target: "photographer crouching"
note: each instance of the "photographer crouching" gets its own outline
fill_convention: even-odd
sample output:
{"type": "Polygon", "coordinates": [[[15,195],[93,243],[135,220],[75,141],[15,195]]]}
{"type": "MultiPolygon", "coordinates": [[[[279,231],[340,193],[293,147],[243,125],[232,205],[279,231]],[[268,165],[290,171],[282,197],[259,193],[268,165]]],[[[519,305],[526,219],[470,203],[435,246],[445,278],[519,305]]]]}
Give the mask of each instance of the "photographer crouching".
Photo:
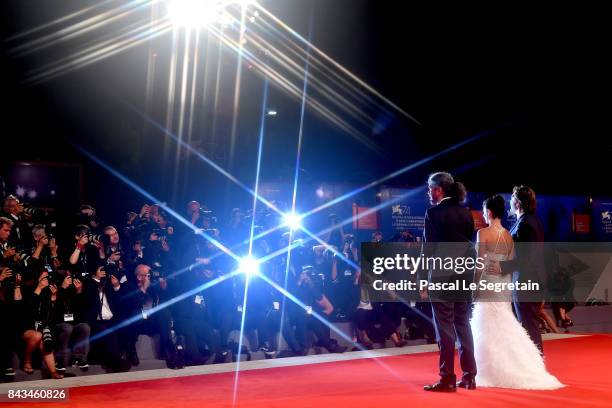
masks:
{"type": "Polygon", "coordinates": [[[65,372],[67,357],[71,355],[71,362],[78,366],[82,371],[87,371],[89,366],[87,360],[89,349],[90,326],[85,321],[83,306],[84,302],[83,291],[83,283],[80,279],[72,277],[69,271],[60,271],[56,279],[59,285],[55,296],[52,300],[52,308],[51,325],[55,343],[56,359],[56,370],[61,373],[65,372]],[[73,344],[72,350],[68,347],[73,344]]]}
{"type": "MultiPolygon", "coordinates": [[[[60,379],[65,377],[57,371],[53,351],[53,335],[52,331],[54,308],[57,301],[58,293],[58,288],[56,283],[49,278],[49,273],[45,270],[38,277],[37,283],[35,288],[28,299],[25,299],[25,309],[21,320],[23,336],[22,337],[25,343],[25,349],[23,361],[23,369],[26,374],[32,374],[34,371],[32,364],[32,354],[36,349],[40,349],[50,377],[54,379],[60,379]]],[[[16,282],[15,287],[15,291],[20,290],[21,285],[16,282]]],[[[23,298],[18,299],[17,292],[14,300],[23,300],[23,298]]]]}
{"type": "Polygon", "coordinates": [[[136,343],[139,334],[153,335],[160,334],[160,351],[166,360],[170,341],[170,327],[172,318],[168,308],[154,309],[169,298],[167,293],[168,283],[162,276],[152,279],[151,267],[145,264],[138,264],[134,271],[136,283],[127,286],[122,299],[122,308],[127,319],[137,317],[136,321],[127,326],[123,331],[124,343],[127,358],[133,366],[140,364],[136,348],[136,343]]]}
{"type": "Polygon", "coordinates": [[[330,338],[330,332],[328,327],[313,315],[313,312],[327,319],[334,312],[334,307],[315,282],[318,276],[313,276],[311,268],[305,266],[290,291],[306,306],[304,307],[292,303],[288,303],[288,311],[286,320],[283,326],[283,337],[293,353],[297,355],[306,355],[310,345],[309,342],[310,334],[313,334],[317,339],[317,345],[325,348],[331,353],[343,353],[348,348],[339,345],[330,338]]]}

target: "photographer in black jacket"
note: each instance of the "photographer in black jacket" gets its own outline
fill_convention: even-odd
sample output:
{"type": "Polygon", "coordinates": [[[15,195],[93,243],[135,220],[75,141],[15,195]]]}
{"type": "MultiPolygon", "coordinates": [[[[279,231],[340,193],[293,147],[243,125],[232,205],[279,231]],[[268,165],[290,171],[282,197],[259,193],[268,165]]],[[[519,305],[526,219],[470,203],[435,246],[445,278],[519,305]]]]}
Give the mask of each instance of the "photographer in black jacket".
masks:
{"type": "Polygon", "coordinates": [[[0,374],[8,381],[14,380],[15,372],[13,366],[13,353],[17,350],[21,333],[18,316],[21,302],[21,277],[6,266],[0,266],[0,324],[3,329],[3,333],[0,337],[0,374]]]}
{"type": "Polygon", "coordinates": [[[79,277],[83,279],[91,275],[95,270],[95,268],[98,264],[99,255],[98,254],[100,248],[90,243],[91,229],[87,226],[83,224],[80,224],[75,227],[74,233],[75,247],[69,258],[70,269],[73,277],[79,277]]]}
{"type": "MultiPolygon", "coordinates": [[[[174,319],[174,327],[178,335],[185,338],[185,356],[187,365],[197,365],[204,364],[207,359],[205,355],[215,353],[215,363],[224,362],[227,352],[221,349],[221,343],[219,335],[213,328],[212,316],[221,313],[217,303],[213,301],[213,292],[209,290],[202,290],[189,296],[174,304],[172,308],[172,315],[174,319]],[[208,351],[203,350],[199,345],[204,345],[208,351]]],[[[180,296],[213,280],[216,276],[216,272],[202,265],[187,272],[174,282],[173,290],[174,296],[180,296]]],[[[214,285],[215,290],[221,285],[214,285]]]]}
{"type": "Polygon", "coordinates": [[[129,365],[121,359],[119,340],[118,325],[121,321],[119,303],[122,296],[122,286],[118,277],[112,274],[108,274],[104,266],[99,266],[93,276],[86,282],[83,293],[85,317],[91,329],[91,345],[100,355],[101,359],[111,371],[124,371],[129,369],[129,365]]]}
{"type": "Polygon", "coordinates": [[[0,265],[8,266],[14,257],[16,253],[15,248],[9,245],[9,239],[11,235],[12,229],[15,223],[9,219],[5,217],[0,217],[0,265]]]}
{"type": "Polygon", "coordinates": [[[144,334],[151,335],[160,334],[160,349],[164,359],[168,350],[170,339],[170,326],[172,318],[168,308],[162,308],[156,311],[153,309],[170,298],[167,294],[168,282],[162,277],[157,278],[153,283],[151,279],[151,267],[145,264],[138,264],[134,271],[136,284],[127,286],[122,299],[122,309],[127,319],[138,318],[123,330],[127,357],[132,365],[139,365],[139,359],[136,349],[137,335],[144,334]]]}
{"type": "Polygon", "coordinates": [[[53,270],[57,270],[61,263],[58,256],[58,247],[56,238],[52,236],[47,235],[45,227],[39,224],[34,226],[32,230],[33,246],[30,257],[32,262],[36,262],[38,267],[47,269],[48,271],[53,270]]]}
{"type": "Polygon", "coordinates": [[[31,244],[31,234],[30,236],[31,227],[29,222],[33,214],[33,209],[31,208],[26,212],[23,205],[18,198],[10,194],[9,196],[5,198],[4,203],[0,216],[10,219],[14,224],[10,245],[19,248],[29,248],[31,244]]]}
{"type": "Polygon", "coordinates": [[[283,325],[283,336],[286,342],[293,352],[298,355],[304,355],[308,352],[310,334],[313,334],[317,339],[317,344],[325,348],[332,353],[343,353],[347,347],[341,346],[331,340],[329,329],[317,318],[312,313],[316,313],[321,316],[327,318],[333,313],[334,307],[328,299],[315,284],[310,268],[305,268],[300,274],[296,282],[291,284],[290,292],[294,294],[302,303],[305,307],[292,303],[288,303],[287,312],[287,318],[283,325]]]}
{"type": "Polygon", "coordinates": [[[42,351],[43,359],[52,379],[60,379],[65,377],[56,370],[55,360],[53,352],[53,340],[52,329],[54,309],[57,300],[58,290],[56,283],[49,278],[49,273],[45,270],[39,275],[36,287],[27,299],[25,299],[25,308],[21,321],[23,334],[22,337],[25,343],[25,349],[23,363],[23,370],[28,374],[32,374],[34,370],[32,366],[32,354],[34,350],[38,348],[42,351]]]}
{"type": "Polygon", "coordinates": [[[57,290],[57,296],[53,303],[52,326],[55,343],[56,357],[56,367],[59,372],[65,371],[66,360],[69,354],[71,355],[71,360],[75,362],[81,370],[85,371],[89,368],[87,358],[89,351],[89,344],[90,328],[89,324],[85,322],[84,309],[83,282],[78,278],[73,278],[68,271],[63,271],[63,274],[59,274],[57,279],[59,286],[57,290]],[[70,353],[69,347],[72,343],[73,347],[70,353]]]}

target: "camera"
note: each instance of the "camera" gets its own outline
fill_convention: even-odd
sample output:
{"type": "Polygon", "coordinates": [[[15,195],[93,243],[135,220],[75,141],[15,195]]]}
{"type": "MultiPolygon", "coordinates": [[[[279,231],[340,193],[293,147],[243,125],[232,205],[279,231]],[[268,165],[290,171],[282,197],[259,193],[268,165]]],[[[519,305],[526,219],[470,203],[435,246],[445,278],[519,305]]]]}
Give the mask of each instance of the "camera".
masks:
{"type": "Polygon", "coordinates": [[[31,257],[30,255],[25,252],[18,250],[16,254],[15,255],[15,262],[26,265],[25,264],[31,257]]]}
{"type": "Polygon", "coordinates": [[[49,282],[50,285],[55,284],[61,284],[62,278],[58,273],[54,271],[52,267],[48,265],[45,265],[45,270],[47,273],[47,278],[49,282]]]}
{"type": "Polygon", "coordinates": [[[302,268],[302,273],[306,275],[312,287],[316,288],[322,291],[324,286],[325,278],[324,274],[320,273],[316,270],[314,266],[310,265],[304,265],[302,268]]]}
{"type": "Polygon", "coordinates": [[[167,228],[155,228],[151,230],[151,233],[153,233],[157,235],[159,239],[163,239],[167,238],[168,235],[167,228]]]}
{"type": "Polygon", "coordinates": [[[16,252],[14,256],[7,260],[8,261],[6,265],[13,271],[13,275],[18,273],[23,276],[26,268],[26,265],[31,256],[22,249],[20,248],[16,248],[15,251],[16,252]]]}
{"type": "Polygon", "coordinates": [[[108,235],[104,234],[94,234],[88,233],[90,234],[86,234],[88,238],[90,244],[95,245],[99,245],[97,244],[101,243],[105,246],[108,246],[110,243],[110,238],[108,235]]]}
{"type": "Polygon", "coordinates": [[[46,210],[42,209],[23,203],[22,205],[23,211],[24,214],[30,217],[35,218],[43,218],[48,217],[48,213],[46,210]]]}
{"type": "Polygon", "coordinates": [[[160,278],[163,278],[163,272],[160,270],[162,269],[154,268],[156,269],[151,269],[150,274],[151,275],[150,278],[151,282],[158,282],[160,278]]]}
{"type": "Polygon", "coordinates": [[[42,330],[42,337],[43,349],[45,353],[49,353],[53,351],[53,339],[51,331],[49,327],[45,326],[42,330]]]}
{"type": "Polygon", "coordinates": [[[111,276],[113,276],[120,281],[123,275],[123,270],[119,269],[119,267],[115,264],[107,264],[101,269],[106,272],[106,278],[110,279],[111,276]]]}
{"type": "Polygon", "coordinates": [[[216,225],[218,221],[216,216],[214,215],[213,211],[200,208],[199,213],[202,218],[202,219],[204,223],[204,220],[208,221],[208,225],[211,226],[216,225]]]}

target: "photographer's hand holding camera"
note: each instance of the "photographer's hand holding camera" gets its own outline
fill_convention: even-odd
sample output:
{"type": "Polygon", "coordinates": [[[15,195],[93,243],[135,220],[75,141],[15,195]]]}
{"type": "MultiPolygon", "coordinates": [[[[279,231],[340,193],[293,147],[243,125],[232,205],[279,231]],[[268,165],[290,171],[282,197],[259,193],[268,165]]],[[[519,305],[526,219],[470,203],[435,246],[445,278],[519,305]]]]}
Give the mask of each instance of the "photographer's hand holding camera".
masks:
{"type": "Polygon", "coordinates": [[[69,258],[69,263],[72,267],[73,276],[85,277],[93,275],[95,266],[99,264],[99,260],[105,259],[106,255],[104,251],[104,244],[108,244],[109,238],[107,234],[97,235],[91,233],[91,229],[87,226],[82,224],[76,226],[74,237],[75,241],[75,247],[69,258]]]}
{"type": "Polygon", "coordinates": [[[47,235],[44,225],[37,225],[32,229],[32,234],[34,242],[34,246],[30,258],[34,260],[36,267],[44,267],[48,270],[52,269],[53,270],[57,269],[61,264],[58,257],[58,247],[55,237],[47,235]]]}

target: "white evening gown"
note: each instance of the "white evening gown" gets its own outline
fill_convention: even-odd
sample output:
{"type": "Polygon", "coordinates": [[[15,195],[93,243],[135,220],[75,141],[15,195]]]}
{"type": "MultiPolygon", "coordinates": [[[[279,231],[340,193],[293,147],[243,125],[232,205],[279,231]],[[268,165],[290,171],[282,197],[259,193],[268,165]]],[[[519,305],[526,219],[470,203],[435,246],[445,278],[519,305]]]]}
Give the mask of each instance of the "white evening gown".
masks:
{"type": "MultiPolygon", "coordinates": [[[[538,349],[513,313],[510,291],[503,291],[499,293],[491,292],[479,292],[478,299],[475,303],[471,324],[473,335],[477,374],[476,381],[478,386],[538,390],[552,390],[564,387],[562,383],[547,371],[543,359],[538,349]]],[[[510,274],[502,276],[483,274],[481,279],[485,279],[489,282],[510,282],[511,278],[510,274]]],[[[488,258],[498,257],[497,260],[504,260],[508,257],[487,253],[488,258]]]]}

